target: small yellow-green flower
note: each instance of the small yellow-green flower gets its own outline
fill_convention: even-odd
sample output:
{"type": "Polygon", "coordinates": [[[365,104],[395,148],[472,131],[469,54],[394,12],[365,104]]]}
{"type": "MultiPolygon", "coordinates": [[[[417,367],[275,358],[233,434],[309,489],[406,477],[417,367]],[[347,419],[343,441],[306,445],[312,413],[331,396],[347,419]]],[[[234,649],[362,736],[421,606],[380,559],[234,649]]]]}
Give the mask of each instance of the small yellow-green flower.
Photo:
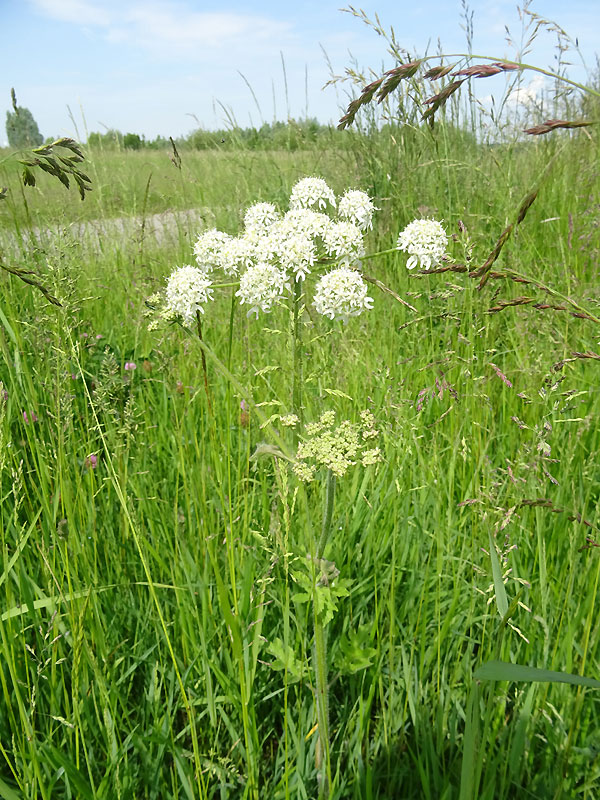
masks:
{"type": "Polygon", "coordinates": [[[375,419],[370,411],[361,412],[361,423],[353,423],[347,419],[335,425],[335,411],[326,411],[316,423],[308,423],[305,427],[306,438],[299,445],[293,469],[298,478],[305,482],[312,480],[318,468],[323,466],[330,470],[338,477],[342,477],[350,467],[360,463],[365,466],[382,461],[381,451],[378,447],[367,449],[365,440],[374,439],[378,434],[375,426],[375,419]]]}

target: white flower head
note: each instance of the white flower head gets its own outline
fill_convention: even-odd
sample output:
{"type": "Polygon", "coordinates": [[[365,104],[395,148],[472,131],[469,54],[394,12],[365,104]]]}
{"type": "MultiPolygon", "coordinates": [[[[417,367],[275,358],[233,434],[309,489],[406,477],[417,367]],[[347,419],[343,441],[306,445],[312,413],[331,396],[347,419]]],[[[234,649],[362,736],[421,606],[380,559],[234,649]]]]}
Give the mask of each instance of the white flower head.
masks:
{"type": "Polygon", "coordinates": [[[231,276],[237,275],[241,269],[245,269],[254,263],[256,256],[256,249],[255,245],[249,237],[232,237],[227,241],[223,245],[215,260],[225,273],[231,276]]]}
{"type": "Polygon", "coordinates": [[[332,256],[336,256],[342,264],[350,265],[354,263],[364,256],[365,251],[362,232],[354,223],[347,221],[342,221],[331,223],[325,230],[323,234],[323,240],[327,253],[332,256]]]}
{"type": "Polygon", "coordinates": [[[315,177],[307,177],[300,180],[294,185],[290,198],[290,209],[309,208],[316,206],[320,209],[326,208],[329,202],[334,208],[336,206],[335,195],[324,179],[315,177]]]}
{"type": "Polygon", "coordinates": [[[325,231],[331,223],[330,218],[324,213],[303,208],[291,209],[286,213],[281,223],[281,227],[284,231],[303,234],[313,238],[322,237],[325,231]]]}
{"type": "Polygon", "coordinates": [[[266,313],[270,312],[274,304],[278,302],[286,290],[291,290],[286,273],[273,264],[260,262],[247,269],[240,279],[240,287],[235,296],[240,296],[240,303],[250,305],[249,315],[254,312],[258,318],[259,309],[266,313]]]}
{"type": "Polygon", "coordinates": [[[194,246],[194,253],[199,268],[205,272],[209,272],[216,268],[222,267],[221,254],[224,246],[229,243],[232,238],[230,235],[214,228],[206,231],[200,234],[194,246]]]}
{"type": "Polygon", "coordinates": [[[409,223],[399,235],[397,245],[398,249],[408,253],[410,257],[407,262],[407,268],[411,269],[419,264],[423,268],[428,269],[433,265],[439,264],[445,254],[448,241],[446,232],[441,223],[433,219],[419,219],[409,223]]]}
{"type": "Polygon", "coordinates": [[[255,257],[257,262],[264,263],[272,263],[277,260],[281,242],[281,236],[279,231],[273,229],[278,226],[273,226],[268,235],[261,236],[253,240],[255,257]]]}
{"type": "Polygon", "coordinates": [[[245,213],[244,220],[245,227],[247,232],[257,232],[263,236],[269,229],[281,216],[274,205],[266,202],[260,202],[248,207],[245,213]]]}
{"type": "Polygon", "coordinates": [[[314,264],[317,254],[316,247],[312,239],[306,235],[299,233],[294,233],[287,237],[280,240],[278,248],[278,255],[280,263],[284,270],[288,270],[293,271],[297,280],[304,279],[310,272],[310,267],[314,264]]]}
{"type": "Polygon", "coordinates": [[[339,202],[338,211],[338,215],[342,218],[354,223],[362,232],[372,228],[372,220],[373,214],[376,209],[368,195],[360,190],[347,190],[339,202]]]}
{"type": "Polygon", "coordinates": [[[191,324],[195,318],[198,311],[204,313],[204,304],[212,299],[211,281],[206,274],[196,267],[189,265],[185,265],[174,270],[167,280],[165,309],[168,315],[181,317],[186,324],[191,324]]]}
{"type": "Polygon", "coordinates": [[[345,321],[352,316],[357,316],[365,310],[372,309],[373,299],[367,295],[367,285],[359,273],[347,267],[341,267],[326,274],[319,280],[315,288],[314,305],[318,313],[322,314],[333,320],[338,319],[345,321]]]}

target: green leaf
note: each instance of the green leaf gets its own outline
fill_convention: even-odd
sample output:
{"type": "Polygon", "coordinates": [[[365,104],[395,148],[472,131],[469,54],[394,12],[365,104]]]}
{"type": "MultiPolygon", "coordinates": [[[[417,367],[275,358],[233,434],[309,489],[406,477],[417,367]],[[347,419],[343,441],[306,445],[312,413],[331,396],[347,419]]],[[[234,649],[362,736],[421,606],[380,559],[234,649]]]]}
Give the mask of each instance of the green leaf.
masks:
{"type": "Polygon", "coordinates": [[[7,784],[0,778],[0,797],[3,800],[23,800],[23,795],[19,794],[15,791],[7,784]]]}
{"type": "Polygon", "coordinates": [[[600,688],[600,681],[587,677],[564,672],[559,672],[500,661],[488,661],[475,671],[474,677],[479,680],[502,680],[520,682],[529,682],[533,681],[540,682],[565,683],[593,688],[600,688]]]}
{"type": "Polygon", "coordinates": [[[13,329],[1,308],[0,309],[0,320],[7,334],[15,345],[17,344],[16,336],[13,329]]]}
{"type": "MultiPolygon", "coordinates": [[[[282,452],[282,451],[279,447],[265,443],[259,443],[249,460],[254,461],[263,456],[270,456],[278,458],[283,458],[289,461],[293,461],[294,460],[282,452]]],[[[272,420],[279,418],[279,415],[275,415],[261,424],[261,429],[267,425],[271,424],[272,420]]]]}
{"type": "Polygon", "coordinates": [[[502,618],[506,616],[509,606],[506,592],[502,577],[502,572],[491,531],[489,533],[490,556],[492,565],[492,570],[495,593],[496,601],[499,613],[502,618]]]}
{"type": "Polygon", "coordinates": [[[32,521],[26,533],[22,537],[16,546],[15,550],[0,577],[0,587],[3,583],[18,559],[42,512],[42,508],[40,508],[34,519],[32,521]]]}
{"type": "Polygon", "coordinates": [[[271,664],[272,668],[279,671],[283,670],[287,671],[289,680],[292,682],[300,681],[303,676],[303,665],[296,657],[291,647],[287,645],[278,637],[271,642],[267,650],[276,659],[271,664]]]}
{"type": "Polygon", "coordinates": [[[62,595],[55,595],[24,603],[12,607],[6,610],[0,617],[0,621],[4,622],[9,619],[31,613],[32,610],[43,609],[49,609],[53,612],[59,604],[63,601],[68,603],[87,596],[90,591],[103,592],[115,587],[116,585],[107,586],[69,593],[62,595]]]}
{"type": "Polygon", "coordinates": [[[371,647],[372,641],[369,626],[360,626],[358,630],[350,632],[348,636],[341,639],[340,644],[340,653],[336,659],[336,665],[343,674],[352,674],[371,666],[377,654],[376,648],[371,647]]]}
{"type": "Polygon", "coordinates": [[[211,558],[216,582],[219,605],[225,621],[230,630],[233,654],[236,659],[242,659],[242,644],[239,621],[232,609],[230,604],[228,592],[220,572],[217,560],[211,554],[211,558]]]}
{"type": "Polygon", "coordinates": [[[95,793],[85,777],[69,759],[65,753],[48,743],[42,744],[42,751],[44,756],[47,760],[55,769],[62,768],[67,776],[72,789],[76,789],[76,796],[81,799],[94,797],[95,793]]]}
{"type": "Polygon", "coordinates": [[[480,737],[479,685],[473,681],[469,693],[465,718],[465,728],[463,744],[463,751],[459,800],[470,800],[476,796],[475,790],[476,774],[477,770],[476,759],[480,737]]]}

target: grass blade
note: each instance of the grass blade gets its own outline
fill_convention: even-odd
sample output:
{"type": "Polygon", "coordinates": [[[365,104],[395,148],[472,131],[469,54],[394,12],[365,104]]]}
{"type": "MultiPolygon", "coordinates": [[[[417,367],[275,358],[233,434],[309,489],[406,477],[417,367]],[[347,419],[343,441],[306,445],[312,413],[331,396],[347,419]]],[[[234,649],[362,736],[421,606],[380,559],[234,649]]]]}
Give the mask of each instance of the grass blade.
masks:
{"type": "Polygon", "coordinates": [[[600,688],[600,681],[591,678],[570,673],[554,671],[500,661],[488,661],[475,671],[474,677],[479,680],[502,680],[520,682],[541,682],[564,683],[592,688],[600,688]]]}

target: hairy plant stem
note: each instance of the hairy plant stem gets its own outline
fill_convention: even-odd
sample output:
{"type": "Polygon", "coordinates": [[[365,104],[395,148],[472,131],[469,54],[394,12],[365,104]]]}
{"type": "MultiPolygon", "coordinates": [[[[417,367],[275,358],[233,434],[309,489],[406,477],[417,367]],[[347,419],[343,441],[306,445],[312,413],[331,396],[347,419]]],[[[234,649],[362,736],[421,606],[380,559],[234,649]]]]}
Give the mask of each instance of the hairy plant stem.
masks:
{"type": "Polygon", "coordinates": [[[328,468],[327,474],[321,534],[317,548],[316,559],[322,559],[324,554],[325,549],[330,530],[333,513],[336,479],[336,475],[328,468]]]}
{"type": "Polygon", "coordinates": [[[318,734],[316,753],[316,763],[319,785],[319,798],[327,796],[331,782],[331,767],[329,741],[329,714],[328,691],[327,662],[327,637],[321,614],[318,611],[316,596],[321,570],[320,562],[323,556],[331,528],[334,504],[336,479],[333,473],[329,468],[326,479],[321,534],[313,561],[314,567],[314,588],[315,596],[313,600],[314,632],[314,652],[315,688],[318,734]]]}
{"type": "MultiPolygon", "coordinates": [[[[319,796],[324,798],[331,783],[331,767],[329,747],[328,722],[327,652],[324,625],[316,611],[316,604],[313,600],[314,628],[314,653],[316,700],[318,729],[316,760],[319,777],[319,796]]],[[[268,420],[262,408],[257,405],[250,390],[241,383],[203,340],[198,338],[201,349],[223,376],[248,404],[264,427],[269,430],[271,437],[279,449],[278,456],[289,460],[293,460],[287,444],[268,420]]],[[[316,593],[319,567],[317,559],[324,551],[331,526],[335,488],[335,476],[329,471],[327,479],[321,535],[314,552],[314,592],[316,593]]],[[[254,773],[253,756],[257,745],[246,733],[249,722],[248,709],[244,707],[242,712],[249,771],[248,796],[255,798],[257,790],[257,777],[254,773]]],[[[307,528],[308,540],[314,543],[315,539],[312,527],[308,496],[305,487],[301,484],[299,495],[305,514],[307,528]]],[[[240,671],[240,686],[245,707],[249,694],[242,668],[242,656],[238,656],[240,671]]],[[[231,621],[235,624],[238,620],[238,611],[234,608],[235,615],[231,621]]]]}
{"type": "MultiPolygon", "coordinates": [[[[303,296],[303,280],[299,279],[294,282],[293,312],[293,373],[292,396],[292,412],[298,416],[300,425],[303,424],[302,391],[303,377],[302,342],[302,332],[301,319],[303,296]]],[[[296,429],[294,429],[294,449],[297,445],[297,436],[296,429]]]]}

